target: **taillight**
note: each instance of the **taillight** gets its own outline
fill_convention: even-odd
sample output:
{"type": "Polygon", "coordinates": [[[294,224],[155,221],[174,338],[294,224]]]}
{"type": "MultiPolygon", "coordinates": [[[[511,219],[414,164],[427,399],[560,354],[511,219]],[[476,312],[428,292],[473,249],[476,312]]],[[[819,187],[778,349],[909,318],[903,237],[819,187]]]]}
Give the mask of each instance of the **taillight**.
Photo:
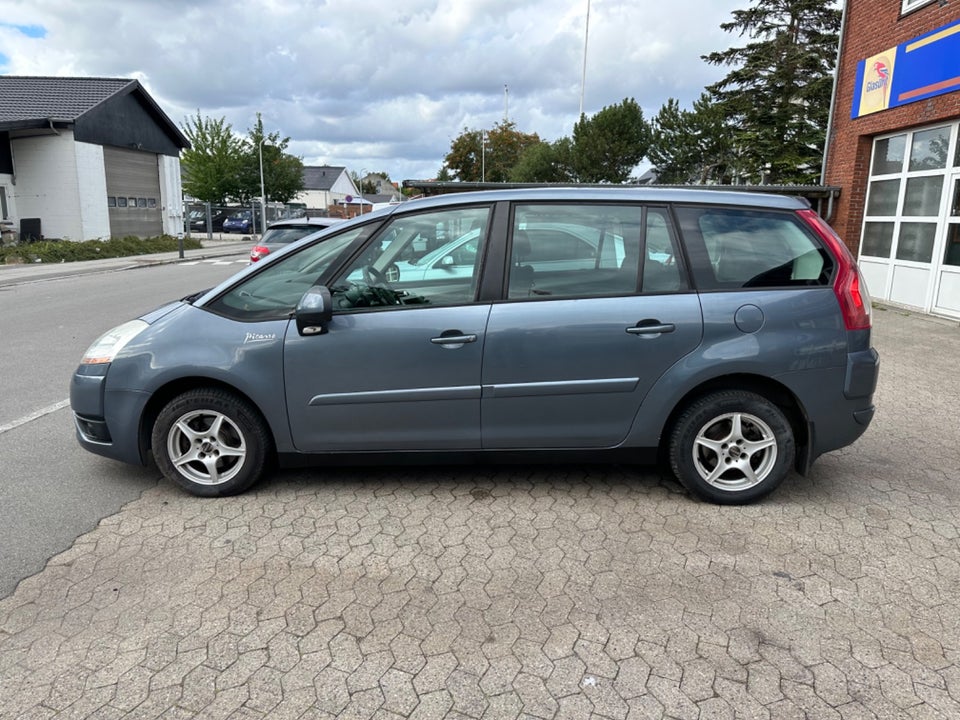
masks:
{"type": "Polygon", "coordinates": [[[828,247],[838,263],[838,267],[833,286],[834,292],[840,305],[846,328],[850,330],[867,329],[871,328],[871,317],[872,311],[870,298],[865,281],[852,254],[830,225],[811,209],[805,209],[797,212],[828,247]]]}
{"type": "Polygon", "coordinates": [[[251,262],[255,262],[264,257],[270,252],[268,248],[264,246],[256,246],[251,250],[250,257],[251,262]]]}

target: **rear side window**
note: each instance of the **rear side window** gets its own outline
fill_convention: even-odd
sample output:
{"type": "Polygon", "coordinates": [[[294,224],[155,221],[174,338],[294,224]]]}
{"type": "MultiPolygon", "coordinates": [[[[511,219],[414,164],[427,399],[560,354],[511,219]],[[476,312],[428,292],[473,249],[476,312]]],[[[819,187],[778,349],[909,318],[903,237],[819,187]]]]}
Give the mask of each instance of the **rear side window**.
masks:
{"type": "Polygon", "coordinates": [[[569,298],[671,292],[685,289],[675,257],[665,208],[645,208],[641,205],[585,204],[556,204],[516,205],[511,238],[511,258],[508,283],[509,299],[546,298],[569,298]]]}
{"type": "Polygon", "coordinates": [[[679,207],[677,214],[687,247],[697,285],[702,290],[751,288],[829,286],[835,263],[793,212],[722,208],[679,207]]]}

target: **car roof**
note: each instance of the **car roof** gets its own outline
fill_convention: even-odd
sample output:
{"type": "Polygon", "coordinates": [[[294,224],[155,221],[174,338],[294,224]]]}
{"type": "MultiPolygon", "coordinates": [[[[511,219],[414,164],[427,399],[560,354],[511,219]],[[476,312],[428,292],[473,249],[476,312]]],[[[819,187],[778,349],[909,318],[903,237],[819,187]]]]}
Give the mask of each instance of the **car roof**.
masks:
{"type": "Polygon", "coordinates": [[[783,209],[802,209],[810,207],[809,202],[801,197],[767,193],[719,189],[723,186],[685,186],[663,187],[635,186],[612,186],[608,188],[564,186],[517,189],[489,190],[447,194],[405,202],[395,208],[395,212],[413,211],[422,209],[474,202],[492,202],[501,201],[524,202],[573,201],[590,202],[617,202],[678,203],[712,204],[783,209]]]}
{"type": "Polygon", "coordinates": [[[708,204],[794,210],[806,209],[811,206],[805,198],[778,194],[732,190],[723,190],[721,186],[676,186],[666,187],[634,186],[586,187],[566,185],[560,186],[457,192],[405,201],[340,221],[347,227],[385,218],[455,205],[504,201],[511,202],[547,202],[556,201],[676,203],[708,204]]]}
{"type": "Polygon", "coordinates": [[[344,221],[340,218],[320,217],[302,217],[300,218],[291,218],[283,219],[273,222],[268,225],[268,229],[276,227],[287,227],[310,226],[324,227],[344,221]]]}

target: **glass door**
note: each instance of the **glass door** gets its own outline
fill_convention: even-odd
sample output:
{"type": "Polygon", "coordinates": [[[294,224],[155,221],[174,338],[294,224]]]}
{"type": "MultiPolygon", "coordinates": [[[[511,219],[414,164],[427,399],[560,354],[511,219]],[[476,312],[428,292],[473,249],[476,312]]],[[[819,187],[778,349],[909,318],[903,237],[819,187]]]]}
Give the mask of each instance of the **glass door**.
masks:
{"type": "Polygon", "coordinates": [[[944,242],[942,248],[934,292],[933,307],[934,312],[960,317],[960,172],[954,172],[950,177],[950,185],[951,191],[947,217],[944,226],[944,242]]]}

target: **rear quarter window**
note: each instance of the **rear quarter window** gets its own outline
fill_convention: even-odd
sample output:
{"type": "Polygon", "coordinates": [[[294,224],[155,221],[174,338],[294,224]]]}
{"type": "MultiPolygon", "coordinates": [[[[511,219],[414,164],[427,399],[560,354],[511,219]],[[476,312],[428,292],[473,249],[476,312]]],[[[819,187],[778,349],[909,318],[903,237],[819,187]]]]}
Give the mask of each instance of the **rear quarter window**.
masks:
{"type": "Polygon", "coordinates": [[[799,217],[788,211],[756,210],[741,208],[683,207],[676,210],[698,288],[702,290],[785,287],[829,286],[835,262],[799,217]]]}

